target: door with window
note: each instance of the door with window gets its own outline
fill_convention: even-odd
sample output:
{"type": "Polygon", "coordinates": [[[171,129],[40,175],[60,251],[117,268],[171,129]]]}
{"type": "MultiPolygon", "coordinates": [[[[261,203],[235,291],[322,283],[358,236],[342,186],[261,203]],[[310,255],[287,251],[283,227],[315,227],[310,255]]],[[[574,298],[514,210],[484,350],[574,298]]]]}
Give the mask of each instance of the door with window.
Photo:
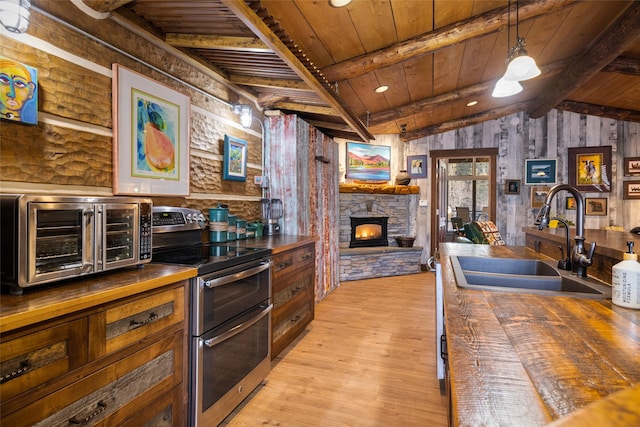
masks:
{"type": "Polygon", "coordinates": [[[433,185],[432,189],[437,201],[433,206],[431,214],[431,235],[439,238],[430,240],[432,253],[437,247],[439,241],[452,241],[455,236],[455,225],[475,221],[490,220],[495,221],[496,199],[496,167],[497,149],[469,149],[467,150],[435,150],[430,153],[434,163],[432,181],[433,185]]]}

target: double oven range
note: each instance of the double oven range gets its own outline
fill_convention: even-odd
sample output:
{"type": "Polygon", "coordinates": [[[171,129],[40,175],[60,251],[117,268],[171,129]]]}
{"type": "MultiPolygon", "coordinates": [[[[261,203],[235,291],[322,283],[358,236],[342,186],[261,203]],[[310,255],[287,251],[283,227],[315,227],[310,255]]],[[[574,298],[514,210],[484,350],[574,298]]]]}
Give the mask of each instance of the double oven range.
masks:
{"type": "Polygon", "coordinates": [[[190,343],[189,353],[190,375],[190,426],[216,426],[266,377],[270,370],[270,313],[272,309],[270,288],[271,249],[250,248],[231,245],[203,243],[202,235],[206,227],[204,215],[198,210],[170,207],[153,207],[153,262],[187,265],[198,268],[198,276],[190,280],[190,343]]]}

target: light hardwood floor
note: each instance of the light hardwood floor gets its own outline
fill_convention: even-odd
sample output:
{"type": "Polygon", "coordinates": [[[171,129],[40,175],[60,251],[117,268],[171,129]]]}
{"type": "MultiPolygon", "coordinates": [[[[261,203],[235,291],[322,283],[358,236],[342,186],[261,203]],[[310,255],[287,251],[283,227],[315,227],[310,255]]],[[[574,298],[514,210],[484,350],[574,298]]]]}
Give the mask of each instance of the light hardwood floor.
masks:
{"type": "Polygon", "coordinates": [[[434,273],[425,272],[411,275],[345,282],[317,305],[315,319],[302,336],[273,361],[272,371],[260,387],[220,425],[229,427],[250,426],[310,427],[351,426],[357,427],[398,426],[447,426],[446,401],[440,394],[435,372],[435,316],[434,312],[435,284],[434,273]]]}

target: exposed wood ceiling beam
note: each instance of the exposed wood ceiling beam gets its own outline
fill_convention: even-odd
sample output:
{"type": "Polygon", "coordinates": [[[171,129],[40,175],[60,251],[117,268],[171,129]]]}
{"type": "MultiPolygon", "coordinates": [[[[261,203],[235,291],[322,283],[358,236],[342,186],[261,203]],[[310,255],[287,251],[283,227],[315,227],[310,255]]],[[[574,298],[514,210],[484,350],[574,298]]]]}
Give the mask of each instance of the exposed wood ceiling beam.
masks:
{"type": "Polygon", "coordinates": [[[453,130],[477,124],[483,122],[496,119],[504,116],[526,110],[530,105],[529,101],[513,104],[457,119],[405,133],[400,135],[400,139],[405,142],[436,134],[442,133],[453,130]]]}
{"type": "Polygon", "coordinates": [[[167,43],[175,47],[207,49],[230,50],[237,50],[255,52],[273,52],[266,44],[256,37],[243,37],[221,36],[194,34],[186,34],[168,33],[164,39],[167,43]]]}
{"type": "Polygon", "coordinates": [[[230,77],[230,81],[235,84],[257,87],[286,89],[288,90],[299,91],[314,92],[304,81],[296,80],[255,77],[240,75],[232,75],[230,77]]]}
{"type": "Polygon", "coordinates": [[[609,118],[622,121],[629,121],[640,122],[640,111],[625,110],[616,108],[578,102],[566,100],[559,103],[555,108],[581,114],[586,114],[596,116],[609,118]]]}
{"type": "Polygon", "coordinates": [[[124,5],[133,1],[134,0],[77,0],[81,3],[93,10],[98,12],[103,13],[111,12],[124,5]]]}
{"type": "MultiPolygon", "coordinates": [[[[466,87],[461,89],[445,93],[429,98],[422,99],[412,103],[381,112],[369,114],[369,126],[372,127],[404,118],[418,113],[426,108],[435,106],[444,107],[448,104],[460,101],[462,99],[469,99],[478,96],[484,92],[491,91],[494,87],[497,79],[495,79],[466,87]]],[[[559,61],[542,67],[542,73],[545,78],[553,77],[561,72],[572,59],[565,61],[559,61]]]]}
{"type": "Polygon", "coordinates": [[[323,121],[313,120],[305,120],[305,121],[316,128],[320,128],[336,130],[347,132],[352,132],[351,128],[345,124],[335,123],[323,121]]]}
{"type": "Polygon", "coordinates": [[[614,72],[636,76],[640,76],[640,60],[632,58],[619,57],[604,67],[602,71],[609,72],[614,72]]]}
{"type": "Polygon", "coordinates": [[[634,1],[616,21],[588,48],[582,54],[579,58],[565,69],[561,75],[550,83],[532,105],[529,115],[533,118],[539,118],[543,116],[576,89],[603,69],[619,55],[635,42],[640,35],[640,1],[634,1]]]}
{"type": "Polygon", "coordinates": [[[316,114],[321,115],[341,117],[333,108],[321,106],[289,102],[274,102],[267,107],[270,109],[275,109],[293,111],[316,114]]]}
{"type": "MultiPolygon", "coordinates": [[[[396,64],[409,59],[460,43],[471,38],[483,36],[491,32],[497,31],[507,25],[509,13],[508,8],[504,7],[451,24],[436,30],[370,53],[363,55],[322,68],[323,75],[330,81],[338,81],[359,76],[380,68],[396,64]]],[[[520,6],[518,14],[521,21],[552,12],[571,4],[577,0],[535,0],[520,6]]],[[[515,23],[516,13],[512,7],[511,14],[511,21],[515,23]]]]}
{"type": "Polygon", "coordinates": [[[304,81],[321,97],[338,112],[340,115],[364,141],[374,140],[375,139],[360,120],[349,112],[336,98],[305,66],[287,47],[280,39],[258,15],[242,0],[222,0],[223,4],[229,8],[242,22],[268,46],[304,81]]]}

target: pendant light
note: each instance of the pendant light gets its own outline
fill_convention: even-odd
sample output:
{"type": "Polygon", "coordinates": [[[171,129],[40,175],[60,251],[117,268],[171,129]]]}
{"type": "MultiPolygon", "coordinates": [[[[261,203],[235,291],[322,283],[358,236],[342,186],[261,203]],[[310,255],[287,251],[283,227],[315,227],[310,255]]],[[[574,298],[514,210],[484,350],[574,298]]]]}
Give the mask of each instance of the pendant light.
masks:
{"type": "MultiPolygon", "coordinates": [[[[521,92],[523,88],[518,81],[512,80],[507,80],[504,76],[497,81],[492,93],[492,97],[499,98],[511,96],[521,92]]],[[[507,46],[511,45],[510,44],[510,0],[509,0],[508,5],[508,14],[507,37],[507,46]]],[[[509,60],[509,51],[507,57],[507,63],[509,60]]]]}
{"type": "Polygon", "coordinates": [[[519,81],[524,81],[539,76],[541,72],[534,59],[530,57],[524,47],[526,44],[524,38],[520,37],[519,32],[519,7],[518,0],[516,0],[516,43],[509,53],[508,58],[509,63],[504,78],[508,80],[519,81]]]}

